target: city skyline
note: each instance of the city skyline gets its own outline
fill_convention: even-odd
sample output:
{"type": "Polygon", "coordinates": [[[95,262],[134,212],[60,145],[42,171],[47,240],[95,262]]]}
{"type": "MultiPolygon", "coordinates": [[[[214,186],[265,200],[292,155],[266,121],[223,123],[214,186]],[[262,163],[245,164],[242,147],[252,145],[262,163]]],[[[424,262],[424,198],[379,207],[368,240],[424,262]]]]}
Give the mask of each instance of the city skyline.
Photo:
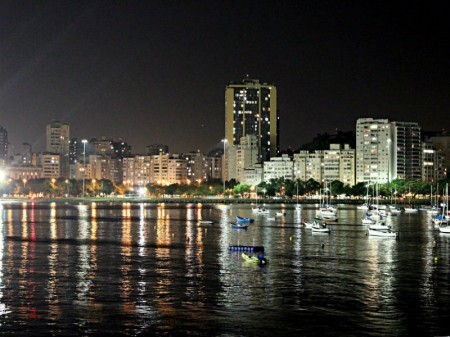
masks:
{"type": "Polygon", "coordinates": [[[0,123],[8,132],[9,141],[17,148],[24,142],[31,144],[36,152],[45,149],[45,125],[55,118],[71,125],[71,136],[81,139],[95,137],[122,138],[130,144],[134,153],[145,153],[146,146],[155,143],[167,144],[172,152],[184,152],[199,149],[204,152],[221,145],[220,141],[224,136],[224,90],[231,81],[239,81],[247,76],[277,85],[280,116],[280,149],[297,148],[311,139],[318,133],[354,130],[357,118],[370,116],[402,121],[417,121],[424,131],[446,129],[445,117],[450,107],[448,92],[448,22],[445,16],[449,8],[422,4],[405,8],[367,3],[347,5],[321,2],[285,4],[267,2],[221,3],[143,2],[109,3],[95,1],[86,3],[50,1],[38,3],[8,1],[0,3],[0,56],[0,123]]]}

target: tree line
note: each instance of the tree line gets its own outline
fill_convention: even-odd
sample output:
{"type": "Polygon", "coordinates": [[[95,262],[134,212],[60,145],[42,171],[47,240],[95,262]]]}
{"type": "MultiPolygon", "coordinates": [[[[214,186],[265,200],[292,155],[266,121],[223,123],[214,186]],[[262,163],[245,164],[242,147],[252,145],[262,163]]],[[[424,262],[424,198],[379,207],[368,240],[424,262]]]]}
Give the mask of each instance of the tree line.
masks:
{"type": "Polygon", "coordinates": [[[238,183],[233,179],[224,183],[217,179],[198,184],[180,184],[162,185],[150,184],[146,185],[143,191],[137,191],[136,187],[120,183],[115,183],[106,179],[98,180],[92,179],[80,180],[59,178],[55,179],[10,180],[0,183],[0,194],[4,196],[24,195],[31,196],[56,197],[64,197],[126,195],[143,195],[157,197],[194,197],[223,195],[241,198],[255,196],[294,198],[298,196],[304,196],[321,194],[353,196],[378,195],[382,197],[399,197],[408,195],[413,198],[418,195],[443,194],[443,190],[450,179],[446,179],[435,183],[429,183],[421,181],[395,179],[388,183],[379,184],[369,183],[359,183],[352,186],[347,185],[337,180],[325,183],[310,179],[306,181],[280,178],[262,182],[256,186],[238,183]]]}

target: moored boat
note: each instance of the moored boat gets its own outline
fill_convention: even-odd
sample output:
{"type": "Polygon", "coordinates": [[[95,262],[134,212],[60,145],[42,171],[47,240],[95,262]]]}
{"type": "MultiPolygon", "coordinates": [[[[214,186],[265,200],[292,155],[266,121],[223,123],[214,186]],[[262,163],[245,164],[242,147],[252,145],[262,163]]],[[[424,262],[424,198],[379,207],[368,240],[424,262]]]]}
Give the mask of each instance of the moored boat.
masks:
{"type": "Polygon", "coordinates": [[[315,218],[314,219],[307,221],[303,223],[305,227],[306,228],[311,229],[313,225],[317,222],[319,222],[319,219],[315,218]]]}
{"type": "Polygon", "coordinates": [[[269,210],[264,207],[260,206],[256,207],[251,209],[254,213],[261,214],[268,214],[269,212],[269,210]]]}
{"type": "Polygon", "coordinates": [[[410,205],[408,207],[407,205],[404,209],[405,213],[417,213],[418,211],[418,209],[410,205]]]}
{"type": "Polygon", "coordinates": [[[439,232],[442,233],[450,234],[450,225],[449,227],[448,223],[446,223],[439,226],[439,232]]]}
{"type": "Polygon", "coordinates": [[[391,229],[391,227],[386,224],[386,223],[382,221],[378,221],[374,223],[369,225],[369,229],[374,230],[381,230],[390,231],[391,229]]]}
{"type": "Polygon", "coordinates": [[[213,221],[211,220],[199,220],[199,223],[202,224],[213,224],[213,221]]]}
{"type": "Polygon", "coordinates": [[[393,232],[389,229],[390,230],[386,230],[370,229],[369,227],[368,231],[368,235],[371,236],[388,237],[397,238],[399,233],[393,232]]]}
{"type": "Polygon", "coordinates": [[[254,221],[254,219],[238,216],[236,216],[236,218],[237,222],[242,223],[253,223],[254,221]]]}
{"type": "Polygon", "coordinates": [[[247,229],[248,227],[247,225],[243,225],[238,223],[234,223],[232,222],[231,224],[233,229],[247,229]]]}
{"type": "Polygon", "coordinates": [[[330,229],[327,227],[325,223],[318,221],[317,221],[312,225],[311,230],[312,228],[312,232],[321,233],[330,233],[330,229]]]}
{"type": "Polygon", "coordinates": [[[261,252],[256,255],[254,255],[244,252],[241,255],[242,257],[245,261],[260,264],[265,264],[269,261],[264,257],[264,253],[262,252],[261,252]]]}

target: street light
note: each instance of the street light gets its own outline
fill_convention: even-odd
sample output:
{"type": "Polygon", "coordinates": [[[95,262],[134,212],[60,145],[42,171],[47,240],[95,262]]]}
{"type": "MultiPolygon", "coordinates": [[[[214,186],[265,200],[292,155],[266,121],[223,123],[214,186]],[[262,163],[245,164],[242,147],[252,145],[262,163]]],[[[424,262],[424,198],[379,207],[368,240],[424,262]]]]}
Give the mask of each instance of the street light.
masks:
{"type": "Polygon", "coordinates": [[[225,137],[222,141],[224,146],[223,155],[223,165],[222,163],[223,170],[222,174],[223,180],[223,194],[225,198],[225,171],[226,165],[225,167],[226,150],[226,146],[227,140],[225,137]]]}
{"type": "Polygon", "coordinates": [[[82,140],[83,146],[83,179],[82,190],[83,198],[85,195],[85,184],[86,160],[86,143],[89,142],[85,139],[82,140]]]}

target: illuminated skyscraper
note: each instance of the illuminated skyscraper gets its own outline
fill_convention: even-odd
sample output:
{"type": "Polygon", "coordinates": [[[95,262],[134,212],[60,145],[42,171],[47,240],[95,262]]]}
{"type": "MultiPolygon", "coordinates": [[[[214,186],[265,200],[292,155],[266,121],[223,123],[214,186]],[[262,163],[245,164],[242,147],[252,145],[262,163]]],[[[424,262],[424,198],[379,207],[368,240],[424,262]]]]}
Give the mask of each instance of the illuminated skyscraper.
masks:
{"type": "Polygon", "coordinates": [[[238,145],[242,137],[249,135],[253,135],[257,136],[258,144],[258,162],[266,161],[279,154],[279,114],[277,108],[277,89],[273,84],[261,83],[255,79],[245,79],[241,82],[232,82],[226,87],[225,94],[225,137],[227,141],[227,146],[238,145]]]}

